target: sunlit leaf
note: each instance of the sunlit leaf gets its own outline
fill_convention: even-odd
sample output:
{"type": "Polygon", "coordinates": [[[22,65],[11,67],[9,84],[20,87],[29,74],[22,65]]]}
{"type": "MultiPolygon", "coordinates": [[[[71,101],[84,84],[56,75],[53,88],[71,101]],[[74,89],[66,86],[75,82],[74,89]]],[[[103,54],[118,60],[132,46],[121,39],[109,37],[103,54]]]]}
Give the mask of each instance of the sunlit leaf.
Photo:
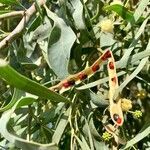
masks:
{"type": "Polygon", "coordinates": [[[55,14],[52,12],[47,8],[46,9],[48,17],[54,21],[54,24],[52,32],[51,30],[50,40],[49,38],[48,53],[47,51],[48,59],[49,63],[54,71],[60,79],[62,79],[68,76],[68,65],[70,57],[70,52],[74,42],[75,42],[76,37],[74,33],[70,27],[60,18],[55,14]]]}
{"type": "Polygon", "coordinates": [[[1,60],[1,63],[4,63],[4,65],[0,66],[0,76],[1,78],[6,80],[9,84],[14,86],[19,89],[23,90],[30,93],[41,97],[55,101],[61,102],[61,101],[65,102],[69,101],[67,99],[60,95],[56,93],[51,91],[45,87],[39,84],[34,81],[31,80],[20,74],[11,67],[3,60],[1,60]]]}

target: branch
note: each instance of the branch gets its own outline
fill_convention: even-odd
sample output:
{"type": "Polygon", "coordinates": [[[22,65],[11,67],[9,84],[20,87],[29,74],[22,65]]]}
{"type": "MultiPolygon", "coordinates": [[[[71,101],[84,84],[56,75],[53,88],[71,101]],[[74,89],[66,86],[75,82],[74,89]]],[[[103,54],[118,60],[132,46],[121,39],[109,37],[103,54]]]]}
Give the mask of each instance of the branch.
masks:
{"type": "MultiPolygon", "coordinates": [[[[9,44],[11,42],[15,39],[18,34],[22,32],[25,27],[25,24],[28,23],[33,14],[36,12],[36,7],[34,2],[31,7],[27,9],[23,17],[20,22],[14,30],[5,38],[0,42],[0,49],[7,47],[9,44]]],[[[39,4],[38,2],[39,6],[40,6],[44,5],[46,1],[44,0],[39,0],[39,4]]]]}
{"type": "Polygon", "coordinates": [[[23,11],[15,11],[11,12],[0,15],[0,20],[5,19],[12,17],[14,17],[23,16],[25,12],[23,11]]]}

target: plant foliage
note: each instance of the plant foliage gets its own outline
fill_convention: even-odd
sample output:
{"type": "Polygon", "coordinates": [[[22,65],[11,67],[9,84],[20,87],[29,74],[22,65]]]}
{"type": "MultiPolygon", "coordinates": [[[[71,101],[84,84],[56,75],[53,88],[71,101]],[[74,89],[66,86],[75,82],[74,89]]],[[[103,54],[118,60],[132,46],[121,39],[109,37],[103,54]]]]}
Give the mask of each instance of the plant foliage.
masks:
{"type": "MultiPolygon", "coordinates": [[[[61,1],[57,0],[47,1],[46,4],[41,6],[38,0],[33,1],[29,0],[25,1],[21,0],[0,0],[0,43],[4,39],[14,30],[19,23],[22,16],[5,17],[1,19],[2,16],[10,12],[19,11],[25,11],[35,3],[36,11],[25,26],[23,32],[9,41],[7,41],[6,48],[0,48],[0,120],[0,149],[21,150],[74,150],[78,149],[85,150],[105,150],[110,149],[115,146],[113,137],[109,137],[109,134],[105,134],[105,129],[103,123],[104,111],[108,111],[108,92],[109,88],[108,81],[108,72],[104,63],[100,70],[89,79],[85,80],[80,84],[61,94],[51,91],[48,88],[57,84],[71,74],[74,74],[84,69],[87,65],[91,65],[102,53],[105,49],[110,49],[114,56],[116,63],[119,85],[120,96],[132,100],[132,109],[124,113],[125,121],[122,127],[119,127],[119,131],[118,135],[123,140],[122,144],[118,145],[118,150],[133,149],[147,150],[150,149],[150,77],[150,63],[149,59],[150,53],[150,45],[149,0],[123,1],[116,0],[112,1],[108,0],[71,0],[61,1]],[[112,22],[112,31],[106,31],[107,23],[103,27],[101,22],[110,19],[112,22]],[[142,116],[138,118],[141,114],[135,112],[142,112],[142,116]]],[[[110,118],[109,113],[106,117],[110,118]]]]}

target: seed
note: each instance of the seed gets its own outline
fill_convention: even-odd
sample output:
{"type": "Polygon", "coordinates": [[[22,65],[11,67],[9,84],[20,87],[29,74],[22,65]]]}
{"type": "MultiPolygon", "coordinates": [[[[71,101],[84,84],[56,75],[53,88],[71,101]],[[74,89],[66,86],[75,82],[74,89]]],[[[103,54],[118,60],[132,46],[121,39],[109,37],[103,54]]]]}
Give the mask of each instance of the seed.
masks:
{"type": "Polygon", "coordinates": [[[74,85],[75,83],[75,81],[73,80],[69,80],[71,81],[67,81],[63,83],[63,87],[68,88],[70,86],[74,85]]]}
{"type": "Polygon", "coordinates": [[[87,74],[83,73],[80,73],[78,76],[79,79],[82,80],[86,79],[87,78],[87,74]]]}
{"type": "Polygon", "coordinates": [[[109,62],[109,67],[110,69],[114,69],[114,63],[113,62],[109,62]]]}
{"type": "Polygon", "coordinates": [[[95,72],[98,70],[99,70],[100,66],[99,68],[99,64],[94,64],[92,67],[92,71],[95,72]]]}
{"type": "Polygon", "coordinates": [[[101,58],[103,62],[104,61],[111,57],[111,55],[110,50],[107,50],[101,58]]]}

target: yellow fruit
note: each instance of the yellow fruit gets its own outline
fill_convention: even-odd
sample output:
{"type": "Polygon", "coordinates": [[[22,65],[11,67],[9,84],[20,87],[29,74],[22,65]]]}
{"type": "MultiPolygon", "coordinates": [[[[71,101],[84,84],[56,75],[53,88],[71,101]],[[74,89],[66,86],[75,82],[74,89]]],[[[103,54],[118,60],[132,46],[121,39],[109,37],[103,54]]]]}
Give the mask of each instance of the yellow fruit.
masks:
{"type": "Polygon", "coordinates": [[[109,19],[105,19],[107,20],[102,20],[99,24],[100,27],[102,32],[107,32],[112,33],[113,32],[114,24],[113,26],[113,21],[109,19]]]}

